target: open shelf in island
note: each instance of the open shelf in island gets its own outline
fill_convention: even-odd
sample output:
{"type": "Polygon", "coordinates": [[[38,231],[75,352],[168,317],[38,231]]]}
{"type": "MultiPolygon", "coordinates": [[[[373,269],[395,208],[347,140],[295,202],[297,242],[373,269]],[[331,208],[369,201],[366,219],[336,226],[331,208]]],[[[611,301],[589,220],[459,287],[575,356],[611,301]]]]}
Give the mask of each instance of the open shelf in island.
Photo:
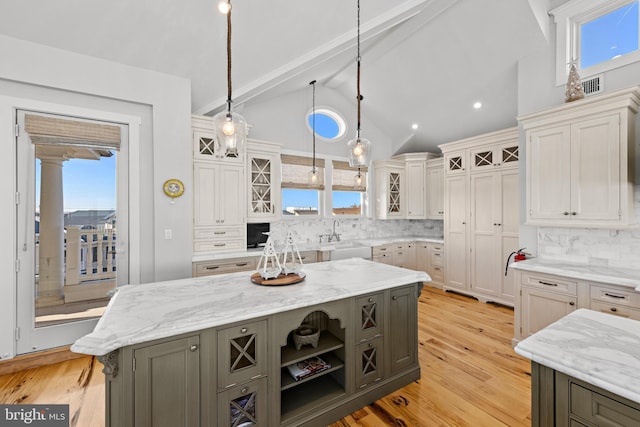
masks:
{"type": "Polygon", "coordinates": [[[345,391],[344,386],[334,379],[332,375],[326,375],[319,377],[313,377],[313,381],[308,381],[295,387],[282,391],[281,396],[281,422],[285,422],[295,417],[306,413],[314,408],[320,407],[345,395],[345,391]]]}
{"type": "Polygon", "coordinates": [[[344,362],[333,353],[320,354],[321,358],[330,365],[330,367],[307,377],[296,381],[284,366],[281,370],[281,390],[283,391],[293,387],[295,387],[324,375],[326,375],[338,370],[344,368],[344,362]]]}
{"type": "Polygon", "coordinates": [[[304,360],[308,358],[339,349],[344,347],[344,342],[328,331],[324,330],[320,334],[317,347],[315,348],[310,345],[304,345],[298,350],[291,344],[281,348],[281,367],[285,367],[291,364],[304,360]]]}

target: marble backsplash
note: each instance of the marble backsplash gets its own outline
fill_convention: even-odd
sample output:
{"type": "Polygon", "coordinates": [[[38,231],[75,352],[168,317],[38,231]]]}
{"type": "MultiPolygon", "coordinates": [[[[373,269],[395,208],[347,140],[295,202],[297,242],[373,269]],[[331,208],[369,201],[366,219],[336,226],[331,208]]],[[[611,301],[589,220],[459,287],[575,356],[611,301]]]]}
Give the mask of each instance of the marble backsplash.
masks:
{"type": "Polygon", "coordinates": [[[636,221],[639,226],[633,229],[623,230],[595,229],[563,228],[539,227],[537,232],[538,252],[539,257],[562,261],[593,264],[594,265],[627,268],[640,269],[640,186],[636,186],[635,197],[635,207],[636,221]]]}
{"type": "MultiPolygon", "coordinates": [[[[408,236],[414,236],[442,238],[443,234],[443,220],[378,220],[363,218],[352,219],[337,219],[336,228],[336,233],[340,234],[341,241],[350,240],[408,236]]],[[[286,235],[287,230],[291,230],[296,233],[300,242],[313,243],[319,242],[319,234],[331,234],[334,219],[295,219],[293,220],[282,220],[271,224],[271,231],[279,235],[286,235]]]]}

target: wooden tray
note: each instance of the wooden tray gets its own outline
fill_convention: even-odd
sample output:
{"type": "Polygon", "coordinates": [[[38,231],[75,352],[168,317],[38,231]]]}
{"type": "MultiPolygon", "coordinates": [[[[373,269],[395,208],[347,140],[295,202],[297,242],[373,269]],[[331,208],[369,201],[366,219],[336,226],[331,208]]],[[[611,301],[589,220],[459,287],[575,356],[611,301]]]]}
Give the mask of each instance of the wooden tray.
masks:
{"type": "Polygon", "coordinates": [[[261,275],[257,272],[251,275],[251,281],[256,284],[269,286],[286,285],[294,284],[303,281],[306,276],[304,272],[301,272],[297,274],[280,274],[277,278],[269,279],[264,279],[261,275]]]}

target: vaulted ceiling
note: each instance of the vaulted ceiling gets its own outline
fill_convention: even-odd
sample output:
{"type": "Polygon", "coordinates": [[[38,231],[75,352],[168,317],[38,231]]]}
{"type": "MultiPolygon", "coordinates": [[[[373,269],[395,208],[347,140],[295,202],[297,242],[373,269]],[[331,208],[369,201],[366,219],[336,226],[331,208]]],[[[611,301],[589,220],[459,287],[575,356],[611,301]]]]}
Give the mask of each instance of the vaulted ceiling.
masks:
{"type": "MultiPolygon", "coordinates": [[[[517,110],[518,60],[547,43],[535,12],[545,0],[361,0],[362,80],[365,119],[374,121],[402,151],[434,150],[437,144],[515,125],[517,110]],[[481,100],[483,108],[475,111],[471,104],[481,100]],[[420,124],[417,130],[411,130],[411,123],[420,124]]],[[[108,60],[187,78],[192,81],[192,111],[204,114],[219,110],[226,99],[226,20],[217,10],[217,0],[20,0],[0,4],[0,34],[108,60]]],[[[252,102],[305,88],[310,74],[325,86],[355,98],[356,0],[233,0],[233,83],[235,105],[252,102]]]]}

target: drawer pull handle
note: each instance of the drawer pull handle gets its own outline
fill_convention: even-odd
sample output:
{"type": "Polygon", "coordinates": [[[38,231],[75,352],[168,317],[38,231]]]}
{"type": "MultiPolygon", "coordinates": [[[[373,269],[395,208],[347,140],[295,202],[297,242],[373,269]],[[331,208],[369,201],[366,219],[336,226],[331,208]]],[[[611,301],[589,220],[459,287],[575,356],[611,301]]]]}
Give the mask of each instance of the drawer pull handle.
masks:
{"type": "Polygon", "coordinates": [[[555,283],[546,282],[538,280],[539,284],[545,285],[548,286],[552,286],[556,287],[559,285],[555,283]]]}
{"type": "Polygon", "coordinates": [[[617,312],[617,308],[613,307],[611,307],[610,310],[612,312],[617,312]]]}
{"type": "Polygon", "coordinates": [[[214,244],[215,247],[221,247],[226,246],[226,243],[223,243],[219,244],[214,244]]]}
{"type": "Polygon", "coordinates": [[[239,267],[247,266],[249,264],[246,262],[242,263],[236,263],[236,266],[239,267]]]}
{"type": "Polygon", "coordinates": [[[440,267],[434,267],[434,270],[438,270],[437,271],[441,270],[440,267]]]}
{"type": "Polygon", "coordinates": [[[571,306],[574,306],[576,304],[573,302],[569,302],[570,307],[571,306]]]}
{"type": "Polygon", "coordinates": [[[441,254],[439,253],[434,253],[434,256],[441,256],[441,254]]]}
{"type": "Polygon", "coordinates": [[[625,299],[625,296],[617,295],[606,292],[605,291],[604,295],[612,298],[621,299],[625,299]]]}
{"type": "Polygon", "coordinates": [[[246,327],[242,327],[244,328],[241,328],[240,332],[243,334],[246,334],[248,330],[246,327]]]}
{"type": "Polygon", "coordinates": [[[226,232],[214,232],[215,235],[222,235],[226,234],[226,232]]]}
{"type": "Polygon", "coordinates": [[[569,214],[569,212],[565,212],[567,211],[563,212],[563,215],[568,216],[569,214]]]}
{"type": "Polygon", "coordinates": [[[208,266],[204,268],[207,270],[214,270],[219,268],[219,266],[208,266]]]}

